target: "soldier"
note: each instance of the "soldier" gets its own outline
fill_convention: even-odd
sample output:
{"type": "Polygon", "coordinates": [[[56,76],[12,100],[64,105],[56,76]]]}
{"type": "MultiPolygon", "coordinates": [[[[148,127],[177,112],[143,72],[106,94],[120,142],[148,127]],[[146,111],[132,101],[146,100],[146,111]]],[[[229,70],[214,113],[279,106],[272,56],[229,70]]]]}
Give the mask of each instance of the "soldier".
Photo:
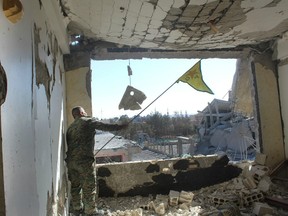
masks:
{"type": "Polygon", "coordinates": [[[95,199],[96,199],[96,180],[94,150],[94,137],[96,133],[95,129],[107,131],[113,131],[120,130],[127,127],[127,125],[107,124],[98,121],[92,117],[88,117],[86,112],[82,107],[78,106],[72,109],[72,114],[74,118],[74,122],[69,127],[66,134],[66,138],[68,147],[67,155],[65,160],[67,164],[68,172],[68,177],[71,183],[71,202],[74,214],[79,214],[84,212],[87,215],[96,215],[97,211],[95,199]]]}

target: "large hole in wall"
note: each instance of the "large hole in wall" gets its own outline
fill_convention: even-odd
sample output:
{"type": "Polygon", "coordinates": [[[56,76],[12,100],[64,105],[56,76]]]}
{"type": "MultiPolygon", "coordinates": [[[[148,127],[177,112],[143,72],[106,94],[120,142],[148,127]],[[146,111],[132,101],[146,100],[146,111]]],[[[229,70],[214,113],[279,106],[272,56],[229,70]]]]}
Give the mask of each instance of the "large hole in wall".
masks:
{"type": "Polygon", "coordinates": [[[173,158],[178,157],[187,157],[200,154],[207,155],[218,153],[226,153],[231,161],[248,160],[254,160],[256,151],[260,148],[256,145],[257,136],[252,97],[253,91],[251,74],[246,62],[234,59],[207,59],[201,60],[201,72],[204,83],[212,90],[214,94],[195,90],[186,82],[174,82],[199,61],[195,59],[144,59],[136,60],[92,61],[91,65],[92,73],[92,102],[93,116],[104,122],[115,123],[130,122],[127,130],[116,133],[98,132],[95,139],[95,156],[101,158],[101,163],[116,162],[112,159],[122,154],[122,162],[173,158]]]}
{"type": "Polygon", "coordinates": [[[3,0],[3,11],[8,20],[12,22],[13,23],[17,23],[22,18],[23,14],[23,7],[21,2],[19,1],[21,0],[3,0]]]}

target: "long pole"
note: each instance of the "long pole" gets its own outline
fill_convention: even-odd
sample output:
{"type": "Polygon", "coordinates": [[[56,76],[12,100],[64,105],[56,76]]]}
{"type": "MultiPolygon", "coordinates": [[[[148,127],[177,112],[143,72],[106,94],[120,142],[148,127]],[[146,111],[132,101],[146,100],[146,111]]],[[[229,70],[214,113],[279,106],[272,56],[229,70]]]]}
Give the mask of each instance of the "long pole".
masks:
{"type": "MultiPolygon", "coordinates": [[[[179,81],[177,80],[172,84],[164,91],[149,104],[140,112],[135,116],[128,122],[128,125],[132,122],[139,116],[149,107],[164,94],[176,83],[179,81]]],[[[107,141],[96,153],[95,156],[105,147],[108,143],[118,135],[118,132],[116,132],[116,134],[107,141]]]]}

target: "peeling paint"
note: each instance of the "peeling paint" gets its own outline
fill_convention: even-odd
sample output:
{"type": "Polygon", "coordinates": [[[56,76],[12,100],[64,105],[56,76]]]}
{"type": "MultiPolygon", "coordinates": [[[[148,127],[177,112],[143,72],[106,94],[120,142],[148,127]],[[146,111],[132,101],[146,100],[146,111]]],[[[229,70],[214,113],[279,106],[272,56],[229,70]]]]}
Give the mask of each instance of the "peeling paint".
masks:
{"type": "Polygon", "coordinates": [[[64,215],[65,207],[66,201],[67,203],[67,198],[68,180],[66,175],[65,173],[62,175],[62,179],[61,186],[58,191],[57,198],[57,215],[64,215]]]}
{"type": "Polygon", "coordinates": [[[38,88],[42,85],[44,86],[47,100],[47,105],[50,111],[50,101],[51,97],[50,86],[51,79],[46,63],[41,60],[39,56],[38,46],[41,41],[40,39],[40,35],[39,33],[40,29],[36,27],[36,23],[34,26],[34,50],[35,60],[35,64],[36,72],[35,70],[36,80],[36,84],[38,88]]]}
{"type": "Polygon", "coordinates": [[[51,196],[49,190],[47,193],[47,197],[46,210],[47,208],[46,216],[50,216],[53,215],[53,205],[54,189],[53,184],[52,182],[52,187],[51,192],[52,190],[51,196]]]}

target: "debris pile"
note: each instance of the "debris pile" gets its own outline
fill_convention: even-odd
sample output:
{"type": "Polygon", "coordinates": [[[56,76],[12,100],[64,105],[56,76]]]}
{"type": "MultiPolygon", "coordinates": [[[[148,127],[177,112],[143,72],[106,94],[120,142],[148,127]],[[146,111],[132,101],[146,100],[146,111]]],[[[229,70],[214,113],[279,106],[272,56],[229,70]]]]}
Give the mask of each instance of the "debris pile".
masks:
{"type": "Polygon", "coordinates": [[[233,111],[233,104],[231,101],[227,101],[216,99],[214,99],[203,111],[199,113],[199,116],[203,116],[201,122],[197,124],[198,126],[198,133],[199,139],[197,143],[197,149],[195,154],[205,154],[203,155],[215,154],[219,152],[225,152],[230,160],[236,161],[243,160],[254,160],[255,154],[259,149],[256,142],[256,132],[257,130],[256,125],[256,121],[253,117],[244,115],[233,111]]]}
{"type": "Polygon", "coordinates": [[[266,197],[277,197],[278,199],[287,200],[288,196],[287,188],[280,188],[284,185],[276,185],[269,176],[270,172],[269,168],[265,164],[266,155],[258,154],[254,162],[247,162],[237,163],[236,165],[242,168],[242,172],[240,176],[229,181],[223,183],[200,189],[196,191],[182,191],[170,190],[169,195],[160,195],[145,197],[138,196],[132,197],[104,198],[98,198],[98,208],[100,214],[114,216],[136,216],[163,215],[172,216],[177,215],[192,216],[217,215],[233,216],[242,215],[246,216],[251,215],[288,215],[288,209],[278,207],[270,205],[266,202],[266,197]]]}

